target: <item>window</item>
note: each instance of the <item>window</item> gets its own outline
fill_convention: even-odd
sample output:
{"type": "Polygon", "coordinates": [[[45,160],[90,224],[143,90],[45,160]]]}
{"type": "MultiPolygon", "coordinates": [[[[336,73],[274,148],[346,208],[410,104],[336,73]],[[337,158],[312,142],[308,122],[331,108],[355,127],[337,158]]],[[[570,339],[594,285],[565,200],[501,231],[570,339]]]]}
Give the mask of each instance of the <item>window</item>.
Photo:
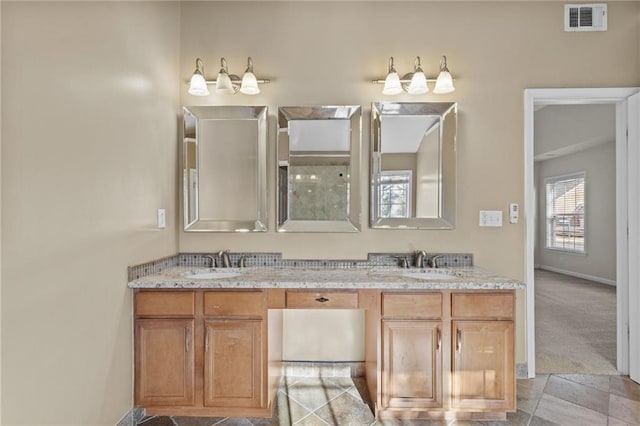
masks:
{"type": "Polygon", "coordinates": [[[578,253],[585,253],[585,173],[568,175],[545,178],[546,196],[546,215],[547,221],[546,248],[578,253]]]}
{"type": "Polygon", "coordinates": [[[393,171],[384,171],[380,173],[378,190],[379,202],[379,216],[383,218],[407,218],[411,216],[412,170],[395,170],[393,171]]]}

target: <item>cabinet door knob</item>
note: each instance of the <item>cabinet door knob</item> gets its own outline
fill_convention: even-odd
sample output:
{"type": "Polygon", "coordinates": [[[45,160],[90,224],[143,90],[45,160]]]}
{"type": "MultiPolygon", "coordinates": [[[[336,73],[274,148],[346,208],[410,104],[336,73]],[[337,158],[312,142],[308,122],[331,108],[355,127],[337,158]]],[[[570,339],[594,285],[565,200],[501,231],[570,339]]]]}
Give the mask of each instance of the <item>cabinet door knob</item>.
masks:
{"type": "Polygon", "coordinates": [[[328,301],[329,301],[329,299],[322,296],[320,297],[319,297],[315,299],[317,302],[324,303],[328,301]]]}

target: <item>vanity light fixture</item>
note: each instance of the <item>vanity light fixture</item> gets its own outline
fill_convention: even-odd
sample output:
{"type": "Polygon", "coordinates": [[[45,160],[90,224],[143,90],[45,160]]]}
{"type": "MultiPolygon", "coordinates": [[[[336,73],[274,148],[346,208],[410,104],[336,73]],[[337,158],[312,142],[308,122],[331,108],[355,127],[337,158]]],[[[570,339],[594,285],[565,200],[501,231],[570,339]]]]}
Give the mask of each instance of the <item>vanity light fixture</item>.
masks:
{"type": "Polygon", "coordinates": [[[257,80],[253,72],[253,63],[251,58],[249,56],[247,63],[247,67],[243,76],[242,79],[240,90],[241,93],[249,95],[254,95],[260,93],[257,80]]]}
{"type": "Polygon", "coordinates": [[[389,60],[389,70],[385,80],[372,80],[376,84],[384,84],[382,92],[385,95],[396,95],[402,93],[403,89],[408,93],[414,95],[423,94],[429,92],[428,83],[435,83],[433,93],[438,94],[442,94],[449,93],[454,91],[453,79],[447,66],[446,56],[443,56],[440,63],[440,72],[436,79],[428,79],[422,70],[420,58],[418,55],[414,62],[414,71],[404,75],[401,80],[395,68],[393,56],[389,60]]]}
{"type": "Polygon", "coordinates": [[[204,77],[204,63],[200,58],[196,58],[196,68],[191,78],[188,93],[197,96],[206,96],[210,94],[209,90],[208,90],[206,81],[204,77]]]}
{"type": "Polygon", "coordinates": [[[434,90],[433,92],[437,94],[441,94],[453,92],[455,89],[453,85],[453,79],[448,69],[447,64],[446,56],[442,56],[440,64],[440,72],[437,78],[434,90]]]}
{"type": "Polygon", "coordinates": [[[210,93],[206,85],[214,84],[216,93],[223,94],[234,94],[239,92],[249,95],[254,95],[260,93],[259,84],[263,84],[270,83],[270,80],[264,79],[257,79],[253,72],[253,60],[249,57],[247,61],[247,68],[242,78],[228,72],[228,66],[225,58],[221,58],[219,71],[216,80],[206,80],[204,76],[204,62],[199,58],[196,59],[196,69],[191,78],[188,93],[195,96],[208,96],[210,93]]]}
{"type": "MultiPolygon", "coordinates": [[[[417,56],[414,62],[414,71],[410,78],[410,83],[405,87],[406,91],[410,94],[423,94],[428,92],[429,90],[426,77],[421,67],[420,58],[421,57],[417,56]]],[[[405,76],[408,77],[409,75],[405,76]]]]}
{"type": "Polygon", "coordinates": [[[393,95],[400,94],[402,91],[401,81],[397,72],[394,67],[394,62],[393,57],[390,57],[389,62],[389,70],[387,75],[384,81],[384,85],[382,93],[386,95],[393,95]]]}
{"type": "Polygon", "coordinates": [[[234,86],[228,73],[228,69],[227,64],[225,58],[221,58],[221,67],[217,76],[216,83],[216,93],[225,94],[233,94],[237,93],[238,89],[237,85],[234,86]]]}

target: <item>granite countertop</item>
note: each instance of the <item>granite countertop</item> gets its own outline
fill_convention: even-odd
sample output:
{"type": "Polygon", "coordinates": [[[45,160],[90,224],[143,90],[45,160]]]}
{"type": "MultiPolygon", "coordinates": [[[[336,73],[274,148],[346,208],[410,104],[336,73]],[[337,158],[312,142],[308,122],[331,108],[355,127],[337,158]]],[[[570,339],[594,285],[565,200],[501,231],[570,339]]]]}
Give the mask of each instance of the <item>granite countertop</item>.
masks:
{"type": "Polygon", "coordinates": [[[275,267],[263,268],[258,267],[236,268],[200,268],[174,267],[161,274],[146,276],[129,282],[129,288],[197,289],[202,288],[220,289],[225,288],[278,288],[301,289],[397,289],[472,290],[476,289],[489,290],[520,289],[525,287],[524,283],[488,271],[475,267],[457,268],[420,269],[414,268],[405,269],[397,268],[353,268],[335,269],[279,268],[275,267]],[[193,278],[188,275],[204,273],[214,277],[218,274],[227,275],[223,278],[193,278]],[[423,278],[416,278],[403,275],[407,273],[420,274],[423,278]]]}

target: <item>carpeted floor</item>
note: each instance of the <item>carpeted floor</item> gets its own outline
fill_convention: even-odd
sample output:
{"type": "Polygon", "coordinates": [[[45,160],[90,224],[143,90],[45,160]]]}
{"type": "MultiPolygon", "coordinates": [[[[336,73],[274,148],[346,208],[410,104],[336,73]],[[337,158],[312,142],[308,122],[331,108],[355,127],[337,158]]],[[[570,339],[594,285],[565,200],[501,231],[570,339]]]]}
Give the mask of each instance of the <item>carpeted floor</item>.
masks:
{"type": "Polygon", "coordinates": [[[542,270],[535,270],[535,307],[536,373],[543,374],[559,373],[568,374],[616,374],[616,287],[542,270]]]}

